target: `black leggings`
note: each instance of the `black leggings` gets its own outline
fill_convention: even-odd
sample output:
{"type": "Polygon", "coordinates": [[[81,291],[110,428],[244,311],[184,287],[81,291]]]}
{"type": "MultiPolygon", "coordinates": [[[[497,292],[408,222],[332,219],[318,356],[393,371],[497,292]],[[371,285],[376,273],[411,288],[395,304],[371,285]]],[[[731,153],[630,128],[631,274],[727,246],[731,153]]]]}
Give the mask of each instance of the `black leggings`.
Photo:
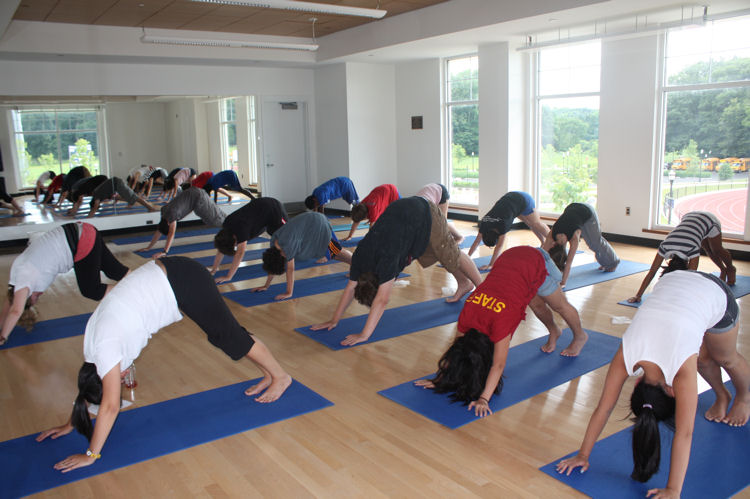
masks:
{"type": "Polygon", "coordinates": [[[175,256],[173,257],[164,257],[159,260],[167,271],[167,277],[175,296],[179,308],[205,332],[210,343],[224,351],[232,360],[239,360],[248,353],[254,344],[254,340],[248,331],[240,325],[229,309],[219,292],[213,277],[203,265],[196,261],[186,257],[175,256]]]}
{"type": "Polygon", "coordinates": [[[104,297],[106,291],[107,285],[101,282],[100,271],[103,271],[108,278],[117,281],[121,280],[127,273],[129,269],[118,261],[103,242],[100,234],[97,230],[94,244],[90,252],[82,259],[74,263],[75,274],[79,289],[83,296],[90,299],[98,301],[104,297]]]}

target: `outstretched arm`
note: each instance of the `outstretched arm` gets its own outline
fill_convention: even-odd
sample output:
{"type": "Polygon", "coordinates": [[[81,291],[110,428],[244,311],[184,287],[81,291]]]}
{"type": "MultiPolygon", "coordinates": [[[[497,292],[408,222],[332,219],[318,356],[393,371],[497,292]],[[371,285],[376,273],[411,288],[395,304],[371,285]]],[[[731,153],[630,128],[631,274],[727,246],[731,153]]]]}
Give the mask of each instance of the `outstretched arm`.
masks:
{"type": "Polygon", "coordinates": [[[633,303],[640,302],[644,292],[650,283],[653,279],[661,265],[664,259],[658,252],[655,256],[650,269],[649,270],[637,292],[636,295],[628,299],[628,302],[633,303]]]}
{"type": "Polygon", "coordinates": [[[393,278],[388,281],[380,284],[377,292],[372,304],[364,327],[359,334],[348,335],[341,343],[342,345],[351,346],[368,340],[374,331],[389,301],[390,294],[396,278],[393,278]]]}
{"type": "Polygon", "coordinates": [[[295,264],[294,259],[289,259],[286,264],[286,282],[287,280],[286,292],[275,296],[274,300],[282,300],[291,297],[293,293],[295,280],[294,276],[295,268],[295,264]]]}
{"type": "Polygon", "coordinates": [[[166,238],[164,250],[161,252],[154,254],[152,258],[156,259],[168,254],[170,248],[174,239],[176,231],[176,227],[177,221],[173,221],[169,223],[167,236],[166,238]]]}
{"type": "Polygon", "coordinates": [[[482,236],[481,232],[478,232],[477,235],[468,252],[468,255],[471,256],[476,250],[482,242],[482,236]]]}
{"type": "Polygon", "coordinates": [[[330,330],[336,327],[344,312],[352,302],[357,281],[349,280],[345,288],[338,305],[331,320],[327,322],[311,326],[311,330],[320,330],[325,329],[330,330]]]}
{"type": "MultiPolygon", "coordinates": [[[[245,254],[247,245],[247,240],[237,244],[236,252],[233,258],[232,264],[227,274],[223,277],[216,279],[217,284],[230,281],[238,270],[239,266],[243,259],[245,254]]],[[[218,269],[218,265],[215,259],[215,265],[213,271],[214,273],[217,267],[218,269]]],[[[217,252],[217,257],[222,253],[217,252]]]]}
{"type": "Polygon", "coordinates": [[[341,240],[345,241],[350,240],[353,236],[353,235],[360,223],[361,222],[353,222],[349,233],[344,239],[341,240]]]}
{"type": "Polygon", "coordinates": [[[564,287],[566,283],[570,273],[572,267],[572,263],[576,254],[580,239],[581,230],[579,229],[574,232],[573,237],[569,241],[569,249],[560,285],[562,287],[564,287]]]}
{"type": "MultiPolygon", "coordinates": [[[[102,382],[103,393],[91,440],[89,444],[89,449],[94,454],[100,454],[107,438],[119,413],[121,384],[119,366],[119,362],[103,377],[102,382]]],[[[83,454],[72,455],[54,465],[54,468],[64,473],[75,469],[93,464],[97,459],[83,454]]],[[[39,441],[46,432],[37,437],[39,441]]]]}
{"type": "Polygon", "coordinates": [[[137,252],[146,251],[152,248],[160,238],[162,233],[158,230],[156,230],[148,246],[144,248],[136,250],[137,252]]]}
{"type": "Polygon", "coordinates": [[[576,456],[561,461],[556,468],[559,473],[564,473],[568,475],[577,467],[581,467],[581,473],[585,472],[589,466],[588,460],[594,445],[610,416],[616,404],[623,386],[628,376],[621,346],[620,346],[611,363],[608,371],[600,400],[590,420],[580,449],[576,456]]]}
{"type": "Polygon", "coordinates": [[[0,344],[4,344],[15,327],[24,310],[26,301],[30,293],[30,289],[27,287],[15,290],[12,304],[6,300],[2,312],[2,328],[0,331],[0,344]]]}
{"type": "Polygon", "coordinates": [[[502,251],[503,246],[505,237],[505,234],[499,236],[495,246],[493,250],[493,254],[489,263],[480,267],[479,266],[479,270],[484,270],[491,269],[498,258],[502,251]]]}
{"type": "Polygon", "coordinates": [[[501,379],[506,364],[511,336],[507,336],[502,340],[494,344],[493,357],[492,365],[488,374],[483,391],[477,400],[473,401],[469,404],[469,410],[474,409],[475,415],[482,417],[493,413],[489,407],[489,401],[496,389],[501,379]]]}

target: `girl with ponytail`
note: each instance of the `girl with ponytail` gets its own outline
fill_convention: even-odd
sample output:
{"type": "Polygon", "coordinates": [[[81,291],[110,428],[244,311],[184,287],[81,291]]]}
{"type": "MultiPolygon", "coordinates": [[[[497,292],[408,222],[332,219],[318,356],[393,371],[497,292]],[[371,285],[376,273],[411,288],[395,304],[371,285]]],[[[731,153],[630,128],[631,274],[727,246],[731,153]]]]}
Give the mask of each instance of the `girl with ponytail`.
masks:
{"type": "Polygon", "coordinates": [[[89,440],[89,447],[85,453],[72,455],[54,465],[55,469],[65,472],[92,464],[101,457],[103,447],[119,413],[121,398],[121,381],[152,335],[164,327],[182,319],[180,309],[206,333],[209,342],[235,360],[247,357],[264,373],[261,381],[245,390],[245,395],[261,403],[270,403],[278,399],[291,384],[291,378],[280,366],[266,346],[237,322],[219,292],[211,275],[205,267],[195,260],[183,257],[166,257],[145,264],[125,277],[101,302],[87,323],[84,335],[84,363],[78,374],[78,393],[71,416],[65,424],[43,432],[37,438],[37,442],[49,437],[54,439],[77,430],[89,440]],[[89,403],[100,404],[95,426],[90,420],[88,409],[89,403]]]}
{"type": "Polygon", "coordinates": [[[588,469],[591,451],[617,402],[627,376],[642,375],[631,396],[630,406],[634,419],[632,446],[634,465],[631,476],[635,481],[646,482],[659,470],[661,453],[659,422],[674,418],[674,433],[668,479],[665,488],[655,488],[648,491],[648,496],[658,498],[679,497],[688,465],[698,396],[697,381],[698,372],[716,392],[716,401],[704,415],[709,420],[734,426],[745,426],[750,416],[750,365],[736,350],[738,331],[738,306],[730,289],[722,280],[712,275],[690,270],[677,270],[662,277],[647,300],[642,304],[622,338],[622,344],[609,367],[600,401],[591,418],[578,454],[557,464],[558,472],[568,474],[579,466],[582,473],[588,469]],[[724,367],[729,374],[738,394],[732,403],[731,393],[723,385],[720,367],[724,367]]]}
{"type": "Polygon", "coordinates": [[[467,299],[458,320],[458,336],[439,361],[435,378],[416,381],[417,386],[433,389],[439,393],[450,393],[451,400],[463,402],[480,417],[493,413],[489,406],[489,399],[502,389],[502,378],[512,335],[525,316],[526,307],[530,305],[534,311],[550,329],[553,345],[560,333],[547,306],[559,310],[574,330],[580,330],[585,342],[585,333],[581,330],[577,312],[565,299],[559,285],[560,273],[543,250],[525,246],[518,246],[501,253],[487,277],[467,299]]]}

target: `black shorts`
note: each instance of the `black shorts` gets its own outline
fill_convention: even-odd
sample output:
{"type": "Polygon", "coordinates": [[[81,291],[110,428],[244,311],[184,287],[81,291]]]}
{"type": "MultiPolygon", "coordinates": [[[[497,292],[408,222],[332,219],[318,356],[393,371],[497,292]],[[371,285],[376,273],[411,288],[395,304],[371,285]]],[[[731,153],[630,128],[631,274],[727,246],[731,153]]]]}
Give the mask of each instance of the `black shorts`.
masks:
{"type": "Polygon", "coordinates": [[[180,256],[164,257],[159,260],[167,271],[167,277],[176,298],[179,308],[205,332],[210,343],[219,348],[234,360],[239,360],[248,353],[254,344],[254,340],[248,331],[240,325],[229,309],[219,292],[213,277],[203,265],[192,259],[180,256]]]}
{"type": "Polygon", "coordinates": [[[441,197],[439,204],[443,204],[447,202],[450,198],[450,194],[448,190],[445,185],[441,184],[437,184],[441,187],[442,192],[441,197]]]}

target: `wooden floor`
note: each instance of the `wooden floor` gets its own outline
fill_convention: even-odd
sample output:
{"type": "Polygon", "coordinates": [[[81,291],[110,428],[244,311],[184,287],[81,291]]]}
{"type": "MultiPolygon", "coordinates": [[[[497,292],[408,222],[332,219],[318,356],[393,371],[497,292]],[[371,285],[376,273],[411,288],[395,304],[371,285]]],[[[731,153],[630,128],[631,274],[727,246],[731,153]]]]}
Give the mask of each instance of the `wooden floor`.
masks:
{"type": "MultiPolygon", "coordinates": [[[[437,497],[580,497],[579,493],[538,471],[539,467],[577,449],[601,391],[606,366],[458,430],[449,430],[379,396],[376,392],[434,371],[437,360],[454,337],[455,323],[336,353],[294,332],[294,328],[329,319],[341,292],[330,293],[245,309],[228,301],[239,322],[264,341],[290,375],[336,404],[328,408],[47,491],[44,497],[437,497]]],[[[26,435],[66,422],[76,392],[76,375],[82,361],[82,336],[0,351],[0,441],[26,435]]],[[[156,334],[137,360],[137,407],[257,377],[259,373],[246,359],[235,363],[209,344],[194,324],[188,318],[156,334]]],[[[644,273],[568,292],[568,299],[579,310],[584,327],[620,337],[627,326],[612,324],[612,316],[633,316],[635,310],[615,303],[634,294],[644,273]]],[[[43,320],[94,311],[96,303],[80,296],[72,273],[59,277],[37,304],[43,320]]],[[[442,287],[453,284],[452,278],[439,266],[424,269],[412,263],[408,286],[394,289],[389,308],[440,297],[442,287]]],[[[604,432],[604,437],[628,426],[626,403],[632,384],[630,380],[604,432]]],[[[513,338],[513,345],[547,334],[540,322],[530,312],[513,338]]],[[[621,258],[651,263],[655,249],[617,244],[613,245],[621,258]]],[[[130,251],[140,246],[108,246],[124,264],[134,268],[147,261],[130,251]]],[[[297,279],[347,270],[342,263],[297,271],[297,279]]],[[[513,231],[506,240],[510,245],[537,244],[529,231],[513,231]]],[[[741,327],[739,351],[750,359],[750,331],[746,320],[741,327]]],[[[0,255],[0,282],[6,282],[14,254],[0,255]]],[[[223,291],[258,286],[263,279],[220,286],[223,291]]],[[[743,317],[750,317],[750,298],[739,299],[743,317]]],[[[457,227],[468,236],[476,231],[471,224],[458,222],[457,227]]],[[[347,315],[366,314],[366,308],[354,303],[347,315]]],[[[750,275],[749,262],[736,262],[740,274],[750,275]]],[[[709,259],[701,259],[701,270],[715,271],[709,259]]],[[[205,237],[178,240],[178,244],[210,239],[205,237]]],[[[105,446],[102,457],[116,449],[105,446]]],[[[750,488],[739,495],[750,498],[750,488]]]]}

